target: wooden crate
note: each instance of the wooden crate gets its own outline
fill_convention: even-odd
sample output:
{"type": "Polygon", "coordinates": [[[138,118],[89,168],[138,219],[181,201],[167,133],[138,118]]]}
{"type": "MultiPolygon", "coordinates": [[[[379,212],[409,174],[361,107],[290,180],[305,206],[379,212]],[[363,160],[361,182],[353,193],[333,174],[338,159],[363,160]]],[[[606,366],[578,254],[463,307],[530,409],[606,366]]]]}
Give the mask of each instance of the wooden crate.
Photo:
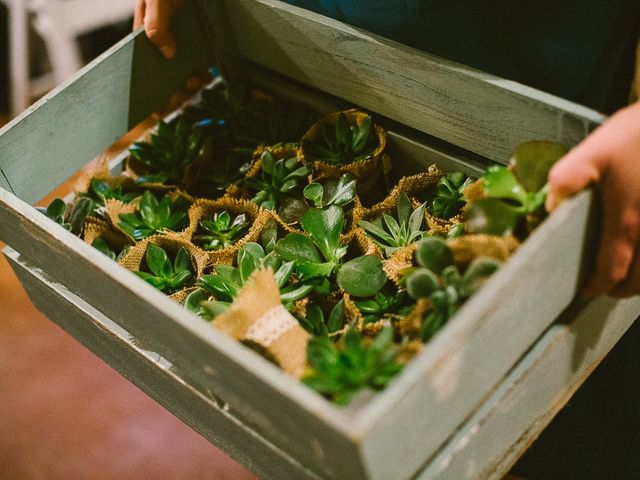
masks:
{"type": "Polygon", "coordinates": [[[105,360],[199,432],[266,479],[428,479],[500,478],[640,313],[639,299],[574,301],[588,265],[594,235],[591,192],[582,193],[559,208],[385,391],[362,403],[339,409],[248,349],[215,330],[29,206],[157,108],[191,74],[218,62],[232,78],[240,72],[272,71],[284,76],[287,90],[315,102],[306,89],[316,89],[389,119],[391,147],[413,161],[408,170],[436,162],[446,169],[462,168],[472,172],[488,161],[504,162],[515,145],[531,139],[549,139],[573,146],[603,119],[598,113],[520,85],[484,74],[275,0],[190,1],[176,22],[179,56],[166,62],[140,33],[129,36],[0,132],[0,238],[14,248],[4,251],[37,306],[105,360]]]}

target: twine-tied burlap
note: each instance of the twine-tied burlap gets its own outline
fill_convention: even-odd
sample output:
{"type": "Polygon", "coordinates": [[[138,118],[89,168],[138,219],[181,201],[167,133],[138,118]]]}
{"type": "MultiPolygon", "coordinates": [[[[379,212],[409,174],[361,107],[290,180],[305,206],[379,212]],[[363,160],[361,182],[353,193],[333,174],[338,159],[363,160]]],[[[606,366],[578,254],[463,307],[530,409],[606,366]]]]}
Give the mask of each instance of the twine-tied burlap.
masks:
{"type": "Polygon", "coordinates": [[[296,378],[302,377],[306,364],[306,349],[309,335],[294,317],[286,309],[280,301],[280,294],[272,269],[255,271],[242,289],[229,309],[212,322],[213,326],[255,350],[279,366],[287,373],[296,378]]]}
{"type": "Polygon", "coordinates": [[[369,157],[363,160],[344,165],[333,165],[316,159],[305,147],[305,143],[322,138],[322,131],[325,125],[335,125],[337,119],[342,113],[346,116],[349,124],[355,124],[360,125],[369,114],[354,109],[341,112],[334,112],[324,117],[313,125],[302,137],[300,151],[300,160],[314,170],[314,179],[321,179],[327,177],[337,177],[345,173],[351,173],[357,180],[358,192],[365,192],[373,188],[379,175],[383,169],[382,156],[386,147],[386,132],[377,124],[373,125],[378,145],[369,157]]]}
{"type": "Polygon", "coordinates": [[[258,242],[265,225],[274,218],[266,211],[261,209],[251,201],[225,196],[216,200],[199,199],[190,207],[188,215],[189,219],[189,225],[184,234],[191,241],[200,228],[200,222],[213,218],[215,214],[227,211],[234,219],[237,215],[245,214],[250,225],[246,233],[232,245],[216,250],[206,250],[212,264],[220,264],[231,265],[235,259],[238,251],[248,242],[258,242]]]}
{"type": "MultiPolygon", "coordinates": [[[[133,272],[140,271],[148,271],[145,267],[145,256],[149,244],[153,244],[164,249],[170,258],[174,258],[180,248],[184,247],[189,255],[191,260],[193,277],[194,280],[198,278],[204,274],[209,265],[209,258],[207,254],[188,241],[172,232],[168,232],[163,234],[155,235],[141,241],[132,247],[130,251],[117,262],[127,269],[133,272]]],[[[192,288],[192,284],[169,296],[178,303],[182,303],[192,288]]]]}

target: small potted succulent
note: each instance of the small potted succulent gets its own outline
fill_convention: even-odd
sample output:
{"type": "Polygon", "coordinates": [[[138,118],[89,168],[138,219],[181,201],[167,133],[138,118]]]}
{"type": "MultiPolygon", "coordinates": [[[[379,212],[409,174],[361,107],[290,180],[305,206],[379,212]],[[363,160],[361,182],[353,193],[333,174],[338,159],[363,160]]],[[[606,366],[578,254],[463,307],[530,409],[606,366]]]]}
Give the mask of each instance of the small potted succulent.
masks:
{"type": "Polygon", "coordinates": [[[241,213],[232,217],[232,215],[226,210],[214,213],[213,217],[210,219],[201,220],[198,229],[192,239],[193,243],[199,246],[205,250],[216,250],[230,247],[246,234],[249,228],[249,221],[245,213],[241,213]]]}
{"type": "MultiPolygon", "coordinates": [[[[178,232],[184,229],[188,225],[187,214],[189,206],[189,201],[183,197],[174,198],[170,195],[166,195],[159,200],[151,191],[146,190],[142,196],[138,207],[131,213],[117,213],[118,220],[117,226],[126,233],[134,240],[139,241],[148,237],[160,231],[167,230],[178,232]]],[[[118,202],[113,205],[121,205],[118,202]]]]}
{"type": "Polygon", "coordinates": [[[301,158],[304,163],[312,167],[321,176],[331,176],[336,177],[344,173],[351,173],[358,181],[358,187],[360,191],[366,191],[372,188],[382,168],[381,158],[386,146],[386,135],[383,129],[374,123],[372,117],[367,113],[355,110],[348,110],[328,115],[312,126],[301,139],[301,158]]]}

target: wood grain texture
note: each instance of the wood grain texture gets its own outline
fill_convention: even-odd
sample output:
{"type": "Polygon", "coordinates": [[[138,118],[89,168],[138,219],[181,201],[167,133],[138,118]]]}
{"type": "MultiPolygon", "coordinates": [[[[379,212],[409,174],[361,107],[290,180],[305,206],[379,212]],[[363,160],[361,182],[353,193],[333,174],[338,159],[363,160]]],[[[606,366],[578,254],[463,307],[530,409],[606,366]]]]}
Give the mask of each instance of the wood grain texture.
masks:
{"type": "Polygon", "coordinates": [[[513,148],[524,141],[535,139],[555,140],[573,146],[604,118],[593,111],[530,88],[483,73],[402,45],[384,38],[277,0],[231,0],[225,2],[238,51],[245,58],[326,92],[496,161],[505,162],[513,148]]]}
{"type": "Polygon", "coordinates": [[[127,332],[61,285],[52,281],[38,269],[30,266],[13,250],[6,248],[4,253],[35,305],[50,318],[125,377],[191,427],[263,479],[279,480],[283,479],[318,480],[317,476],[297,463],[235,417],[224,402],[207,397],[185,382],[168,361],[156,353],[142,349],[127,332]]]}
{"type": "Polygon", "coordinates": [[[112,261],[8,192],[0,190],[0,238],[20,252],[23,257],[72,291],[134,336],[140,345],[165,357],[186,375],[185,381],[203,393],[224,399],[244,422],[261,432],[273,443],[295,458],[305,459],[305,465],[332,478],[359,478],[361,465],[353,460],[357,456],[356,447],[345,433],[350,423],[346,415],[296,380],[284,375],[277,367],[176,304],[145,282],[112,261]]]}
{"type": "Polygon", "coordinates": [[[553,325],[518,364],[492,396],[455,435],[422,473],[418,476],[416,480],[433,480],[500,479],[538,436],[635,320],[640,310],[639,297],[618,301],[604,296],[588,303],[577,303],[561,317],[561,324],[553,325]]]}
{"type": "Polygon", "coordinates": [[[0,183],[29,203],[35,202],[114,142],[166,101],[174,89],[183,84],[190,74],[206,69],[213,63],[212,53],[196,19],[196,11],[188,7],[178,19],[176,27],[179,43],[184,46],[173,60],[166,61],[141,32],[131,34],[0,130],[0,165],[5,177],[0,183]]]}
{"type": "Polygon", "coordinates": [[[584,192],[563,205],[539,227],[482,290],[472,297],[420,355],[411,362],[389,388],[378,395],[358,413],[356,429],[363,440],[362,454],[371,479],[407,478],[416,473],[421,464],[438,450],[449,436],[481,403],[499,383],[511,368],[574,298],[584,274],[584,260],[590,251],[588,240],[592,235],[590,218],[591,192],[584,192]],[[403,457],[403,462],[395,463],[387,461],[390,450],[403,457]]]}

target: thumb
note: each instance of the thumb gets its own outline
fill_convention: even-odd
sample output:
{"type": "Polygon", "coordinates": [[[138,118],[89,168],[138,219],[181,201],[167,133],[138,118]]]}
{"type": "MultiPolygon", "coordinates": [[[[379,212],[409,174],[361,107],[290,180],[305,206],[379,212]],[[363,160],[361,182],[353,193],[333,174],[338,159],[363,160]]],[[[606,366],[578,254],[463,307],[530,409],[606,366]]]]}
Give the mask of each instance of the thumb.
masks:
{"type": "Polygon", "coordinates": [[[599,181],[601,175],[598,166],[598,157],[587,144],[581,144],[566,155],[554,165],[549,174],[549,193],[546,200],[545,205],[546,210],[550,212],[556,208],[562,201],[584,189],[591,184],[599,181]]]}
{"type": "Polygon", "coordinates": [[[144,19],[144,25],[146,34],[149,39],[161,52],[167,58],[172,58],[175,54],[177,49],[175,38],[171,30],[171,23],[175,10],[173,6],[170,2],[160,2],[156,1],[147,6],[144,19]]]}

